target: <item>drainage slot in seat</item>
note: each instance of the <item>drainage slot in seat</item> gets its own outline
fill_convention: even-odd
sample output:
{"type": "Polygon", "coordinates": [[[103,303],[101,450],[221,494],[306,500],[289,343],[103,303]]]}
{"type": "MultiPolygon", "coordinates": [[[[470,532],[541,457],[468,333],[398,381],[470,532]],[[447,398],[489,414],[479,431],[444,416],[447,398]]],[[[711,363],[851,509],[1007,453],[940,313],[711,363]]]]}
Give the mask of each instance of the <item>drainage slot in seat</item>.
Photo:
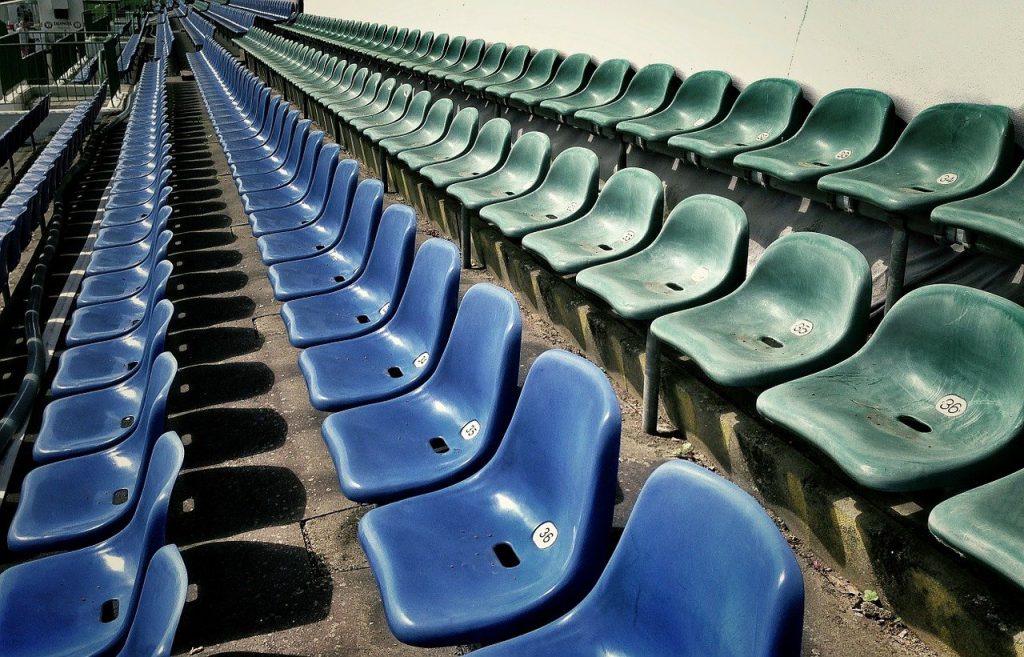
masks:
{"type": "Polygon", "coordinates": [[[396,366],[388,367],[387,373],[393,378],[401,378],[403,375],[402,369],[396,366]]]}
{"type": "Polygon", "coordinates": [[[347,279],[343,276],[338,275],[340,276],[334,276],[333,279],[335,282],[340,283],[344,282],[347,279]]]}
{"type": "Polygon", "coordinates": [[[809,164],[820,167],[826,167],[830,166],[830,164],[825,162],[817,161],[810,161],[809,164]]]}
{"type": "Polygon", "coordinates": [[[101,623],[110,623],[117,619],[119,615],[119,599],[111,599],[101,604],[101,623]]]}
{"type": "Polygon", "coordinates": [[[363,324],[370,323],[370,319],[367,315],[363,314],[365,315],[360,315],[356,318],[358,323],[363,324]]]}
{"type": "Polygon", "coordinates": [[[901,415],[896,418],[899,421],[910,428],[921,433],[930,433],[932,429],[928,424],[914,417],[907,415],[901,415]]]}
{"type": "Polygon", "coordinates": [[[122,418],[120,422],[120,428],[129,428],[134,424],[135,420],[134,416],[129,415],[122,418]]]}
{"type": "Polygon", "coordinates": [[[120,505],[125,504],[128,500],[128,494],[129,492],[127,488],[122,488],[115,491],[112,498],[112,503],[115,505],[120,505]]]}
{"type": "Polygon", "coordinates": [[[673,282],[669,282],[665,284],[665,286],[674,291],[683,291],[684,289],[683,287],[673,282]]]}
{"type": "Polygon", "coordinates": [[[513,568],[521,564],[521,562],[511,545],[507,543],[500,543],[493,546],[493,550],[501,565],[507,568],[513,568]]]}
{"type": "Polygon", "coordinates": [[[612,251],[613,249],[609,246],[605,244],[599,244],[598,247],[603,250],[606,251],[612,251]]]}
{"type": "Polygon", "coordinates": [[[928,193],[933,192],[934,190],[921,186],[914,185],[907,188],[919,192],[928,193]]]}
{"type": "Polygon", "coordinates": [[[319,251],[324,249],[325,247],[326,249],[325,245],[321,244],[317,244],[315,247],[315,250],[319,251]]]}
{"type": "Polygon", "coordinates": [[[139,365],[139,361],[129,361],[126,365],[126,369],[130,370],[135,368],[135,367],[139,365]]]}
{"type": "Polygon", "coordinates": [[[545,214],[545,217],[549,219],[553,220],[558,218],[557,215],[548,213],[550,214],[545,214]]]}
{"type": "Polygon", "coordinates": [[[784,346],[781,342],[769,336],[762,336],[759,340],[766,345],[772,348],[778,349],[784,346]]]}
{"type": "Polygon", "coordinates": [[[443,454],[449,452],[450,450],[449,446],[443,438],[438,436],[430,439],[429,444],[433,451],[438,454],[443,454]]]}
{"type": "Polygon", "coordinates": [[[515,193],[512,191],[507,191],[507,190],[503,193],[507,196],[513,196],[515,193]]]}

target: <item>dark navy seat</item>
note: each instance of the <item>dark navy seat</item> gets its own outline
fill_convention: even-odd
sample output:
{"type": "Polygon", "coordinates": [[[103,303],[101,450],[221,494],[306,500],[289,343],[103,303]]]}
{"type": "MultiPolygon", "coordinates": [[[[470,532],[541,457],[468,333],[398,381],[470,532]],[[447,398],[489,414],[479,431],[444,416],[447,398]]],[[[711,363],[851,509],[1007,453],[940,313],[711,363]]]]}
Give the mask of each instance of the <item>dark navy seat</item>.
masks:
{"type": "Polygon", "coordinates": [[[594,588],[575,609],[551,624],[517,638],[475,652],[481,657],[545,657],[549,655],[614,655],[618,657],[649,657],[657,654],[684,657],[795,657],[800,654],[804,605],[803,577],[789,545],[757,502],[734,484],[695,464],[677,459],[658,467],[644,485],[613,556],[594,588]]]}
{"type": "Polygon", "coordinates": [[[300,348],[351,338],[376,330],[391,318],[408,280],[414,257],[416,228],[415,212],[407,206],[391,206],[384,214],[363,273],[350,285],[325,294],[288,301],[282,306],[281,315],[286,326],[291,344],[300,348]]]}
{"type": "Polygon", "coordinates": [[[307,348],[299,356],[299,365],[307,384],[312,405],[319,410],[338,410],[399,395],[421,383],[433,372],[449,335],[456,313],[459,277],[458,251],[450,242],[434,238],[423,245],[414,263],[406,289],[392,319],[377,331],[355,338],[307,348]]]}
{"type": "Polygon", "coordinates": [[[543,353],[532,365],[508,428],[493,458],[476,473],[450,487],[371,509],[359,522],[358,535],[380,588],[389,627],[399,640],[419,647],[500,641],[549,622],[573,607],[585,596],[597,579],[607,551],[616,487],[621,421],[618,401],[606,377],[594,364],[566,352],[554,350],[543,353]]]}
{"type": "Polygon", "coordinates": [[[336,466],[342,492],[349,499],[359,502],[384,502],[442,488],[462,479],[479,469],[494,453],[511,416],[516,399],[522,323],[518,305],[510,292],[488,284],[477,284],[465,296],[448,343],[432,376],[421,386],[397,398],[336,413],[326,420],[321,431],[336,466]]]}

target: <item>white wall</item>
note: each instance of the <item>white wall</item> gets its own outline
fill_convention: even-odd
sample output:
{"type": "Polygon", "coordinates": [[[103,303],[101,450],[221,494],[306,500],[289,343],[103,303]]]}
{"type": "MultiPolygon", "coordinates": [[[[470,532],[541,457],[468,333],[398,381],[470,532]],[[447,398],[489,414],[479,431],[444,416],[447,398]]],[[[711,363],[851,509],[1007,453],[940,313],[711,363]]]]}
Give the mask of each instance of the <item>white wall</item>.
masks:
{"type": "Polygon", "coordinates": [[[555,47],[565,53],[584,51],[600,59],[624,57],[639,65],[661,62],[673,64],[684,74],[711,68],[729,71],[741,86],[764,76],[788,76],[801,83],[812,102],[834,89],[859,85],[881,90],[892,95],[902,116],[906,118],[937,102],[960,101],[999,103],[1014,109],[1019,135],[1024,136],[1024,3],[1019,0],[765,0],[639,0],[612,3],[596,0],[305,0],[305,12],[407,26],[542,48],[555,47]]]}

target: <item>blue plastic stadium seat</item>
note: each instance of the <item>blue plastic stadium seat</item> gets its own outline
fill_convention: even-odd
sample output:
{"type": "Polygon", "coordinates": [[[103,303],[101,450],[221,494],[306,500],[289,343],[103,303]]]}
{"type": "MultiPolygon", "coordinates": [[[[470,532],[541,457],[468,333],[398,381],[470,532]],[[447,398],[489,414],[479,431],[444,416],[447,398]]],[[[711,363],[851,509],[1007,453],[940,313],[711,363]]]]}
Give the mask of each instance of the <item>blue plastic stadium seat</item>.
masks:
{"type": "Polygon", "coordinates": [[[359,522],[358,535],[381,590],[388,625],[399,640],[413,645],[434,646],[497,641],[530,630],[566,612],[586,595],[598,576],[608,544],[616,486],[620,432],[619,403],[605,376],[591,363],[562,351],[547,351],[531,367],[510,424],[493,458],[478,472],[452,486],[370,510],[359,522]]]}
{"type": "MultiPolygon", "coordinates": [[[[295,200],[301,199],[310,184],[310,177],[320,155],[325,135],[321,131],[309,132],[309,124],[303,121],[305,130],[294,138],[289,153],[288,159],[280,166],[264,172],[254,171],[246,171],[244,165],[232,165],[232,172],[239,192],[245,198],[260,199],[271,207],[282,207],[288,203],[275,202],[280,197],[292,196],[302,192],[295,200]]],[[[338,152],[331,149],[335,156],[338,152]]]]}
{"type": "Polygon", "coordinates": [[[328,417],[321,430],[336,467],[343,495],[356,502],[384,502],[443,488],[475,472],[493,455],[509,421],[515,403],[521,339],[521,316],[514,296],[502,289],[484,283],[472,287],[462,302],[467,311],[458,314],[447,345],[434,372],[423,385],[395,399],[350,409],[328,417]]]}
{"type": "Polygon", "coordinates": [[[173,315],[173,304],[165,299],[157,304],[153,312],[147,314],[139,325],[126,335],[113,339],[70,348],[61,354],[57,371],[51,386],[51,394],[55,397],[62,397],[120,383],[151,358],[150,354],[162,352],[168,326],[173,315]]]}
{"type": "Polygon", "coordinates": [[[164,353],[156,359],[146,395],[146,403],[138,422],[139,427],[128,439],[106,450],[41,466],[29,472],[23,482],[19,503],[8,532],[8,547],[13,552],[40,552],[79,546],[108,537],[132,514],[138,501],[151,451],[164,427],[168,396],[178,364],[170,353],[164,353]]]}
{"type": "Polygon", "coordinates": [[[165,205],[159,207],[156,212],[139,221],[120,225],[105,226],[100,228],[93,246],[97,250],[109,249],[134,245],[147,240],[164,229],[173,211],[172,207],[165,205]]]}
{"type": "Polygon", "coordinates": [[[364,180],[356,189],[349,214],[340,238],[335,244],[326,246],[319,255],[298,260],[281,262],[268,267],[268,274],[276,298],[282,301],[329,292],[349,284],[362,272],[382,215],[383,187],[379,180],[364,180]]]}
{"type": "Polygon", "coordinates": [[[363,273],[350,285],[325,294],[292,300],[283,305],[281,312],[292,345],[301,348],[351,338],[376,330],[391,318],[407,282],[414,257],[416,226],[415,212],[407,206],[391,206],[384,214],[363,273]]]}
{"type": "Polygon", "coordinates": [[[789,545],[757,502],[735,485],[689,461],[672,461],[657,468],[644,485],[616,549],[595,587],[577,607],[556,621],[523,636],[474,652],[481,657],[545,657],[551,655],[614,655],[618,657],[647,657],[666,654],[682,657],[795,657],[800,654],[803,623],[804,597],[802,574],[789,545]]]}
{"type": "Polygon", "coordinates": [[[174,266],[168,261],[162,260],[157,265],[153,275],[146,280],[145,285],[138,293],[124,299],[79,308],[72,315],[70,328],[65,337],[65,346],[70,347],[121,337],[138,326],[149,312],[162,300],[166,297],[166,287],[174,266]]]}
{"type": "Polygon", "coordinates": [[[167,514],[171,491],[184,457],[184,451],[177,434],[169,433],[160,438],[153,450],[139,503],[129,524],[114,536],[96,545],[43,558],[14,566],[0,574],[0,653],[6,657],[98,657],[111,654],[126,637],[136,612],[146,570],[154,554],[164,545],[167,514]]]}
{"type": "Polygon", "coordinates": [[[170,657],[174,637],[186,599],[188,584],[185,566],[175,545],[166,545],[154,554],[146,571],[136,614],[123,647],[117,657],[170,657]]]}
{"type": "Polygon", "coordinates": [[[398,395],[419,384],[433,372],[449,335],[456,313],[459,277],[457,249],[450,243],[438,238],[425,243],[414,262],[406,289],[392,319],[377,331],[352,339],[310,347],[300,354],[299,365],[307,384],[312,405],[319,410],[337,410],[398,395]]]}
{"type": "Polygon", "coordinates": [[[358,179],[358,164],[355,160],[347,159],[334,165],[335,161],[328,167],[318,167],[314,183],[306,197],[300,201],[289,206],[268,211],[258,211],[249,214],[249,222],[255,237],[273,233],[298,229],[322,221],[329,226],[348,216],[348,212],[358,179]],[[348,205],[338,205],[330,206],[331,202],[338,203],[343,199],[348,199],[348,205]]]}

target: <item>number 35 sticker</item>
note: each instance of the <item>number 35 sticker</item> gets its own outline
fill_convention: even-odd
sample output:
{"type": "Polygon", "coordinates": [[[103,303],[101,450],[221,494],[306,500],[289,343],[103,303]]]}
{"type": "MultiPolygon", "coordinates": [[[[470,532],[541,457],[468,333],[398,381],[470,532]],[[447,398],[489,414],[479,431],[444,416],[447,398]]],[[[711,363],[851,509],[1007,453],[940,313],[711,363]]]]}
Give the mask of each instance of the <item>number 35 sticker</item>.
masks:
{"type": "Polygon", "coordinates": [[[532,534],[532,539],[535,545],[540,549],[546,549],[551,547],[557,539],[558,535],[557,527],[551,522],[545,522],[537,527],[532,534]]]}

